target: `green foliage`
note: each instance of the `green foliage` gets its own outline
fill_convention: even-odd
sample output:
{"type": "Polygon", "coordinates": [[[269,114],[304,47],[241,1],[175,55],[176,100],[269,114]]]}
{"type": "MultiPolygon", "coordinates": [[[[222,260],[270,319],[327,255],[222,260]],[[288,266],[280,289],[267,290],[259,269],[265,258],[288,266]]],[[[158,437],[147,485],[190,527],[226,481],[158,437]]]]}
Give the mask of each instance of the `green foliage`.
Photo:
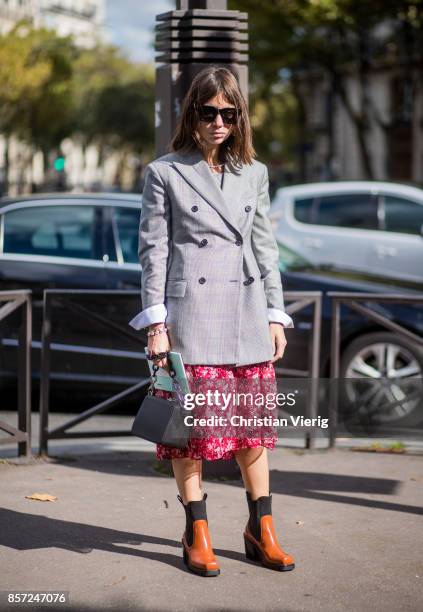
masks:
{"type": "Polygon", "coordinates": [[[135,64],[127,60],[117,48],[100,46],[93,50],[81,52],[74,66],[74,87],[76,102],[75,124],[78,131],[83,137],[86,143],[96,140],[99,144],[115,148],[128,147],[138,152],[152,150],[154,146],[154,70],[152,66],[135,64]]]}
{"type": "Polygon", "coordinates": [[[70,38],[62,38],[44,28],[34,29],[27,21],[21,21],[7,34],[0,37],[0,81],[2,85],[0,92],[0,128],[3,133],[15,134],[36,146],[45,147],[57,145],[63,137],[71,132],[70,122],[72,115],[72,98],[70,90],[71,64],[74,49],[70,38]]]}
{"type": "Polygon", "coordinates": [[[326,75],[335,82],[344,105],[358,131],[364,131],[375,109],[370,106],[366,89],[366,76],[371,67],[383,63],[390,65],[409,64],[421,57],[423,15],[421,0],[374,0],[364,3],[353,0],[238,0],[229,0],[227,8],[248,12],[251,86],[250,106],[252,119],[260,126],[258,147],[263,155],[272,156],[268,143],[280,139],[282,130],[284,161],[289,153],[294,154],[292,143],[304,141],[305,134],[301,134],[302,113],[304,109],[304,101],[299,94],[298,83],[326,75]],[[353,108],[344,87],[343,76],[350,71],[358,72],[362,91],[360,108],[353,108]],[[275,104],[278,110],[275,115],[275,104]]]}
{"type": "Polygon", "coordinates": [[[122,148],[139,153],[152,151],[154,144],[154,67],[131,63],[118,48],[107,45],[99,45],[90,51],[76,48],[70,37],[61,37],[45,28],[34,28],[30,21],[22,20],[8,33],[0,37],[0,131],[7,135],[13,134],[26,141],[35,148],[40,148],[47,158],[48,152],[58,148],[64,138],[78,134],[86,144],[94,142],[112,149],[122,148]]]}

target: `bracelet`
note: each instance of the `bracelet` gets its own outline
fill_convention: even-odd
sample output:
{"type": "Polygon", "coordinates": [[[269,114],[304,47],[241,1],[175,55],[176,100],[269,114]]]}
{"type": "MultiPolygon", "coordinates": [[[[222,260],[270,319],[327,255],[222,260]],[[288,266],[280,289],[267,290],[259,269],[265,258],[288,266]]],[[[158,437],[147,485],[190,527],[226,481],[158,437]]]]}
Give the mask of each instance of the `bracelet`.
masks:
{"type": "Polygon", "coordinates": [[[152,360],[156,360],[166,358],[169,352],[165,351],[160,353],[154,354],[150,354],[148,355],[148,359],[152,360]]]}
{"type": "Polygon", "coordinates": [[[166,327],[162,327],[164,328],[158,328],[154,330],[150,331],[147,332],[147,336],[152,336],[168,331],[168,328],[166,327]]]}

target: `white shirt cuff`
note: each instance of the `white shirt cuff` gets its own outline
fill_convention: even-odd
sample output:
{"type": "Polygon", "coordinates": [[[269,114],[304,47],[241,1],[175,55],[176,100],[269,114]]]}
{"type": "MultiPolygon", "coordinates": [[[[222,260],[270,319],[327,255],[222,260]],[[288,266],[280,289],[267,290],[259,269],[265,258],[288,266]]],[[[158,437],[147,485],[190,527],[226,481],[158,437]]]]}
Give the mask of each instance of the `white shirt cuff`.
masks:
{"type": "Polygon", "coordinates": [[[141,329],[155,323],[165,322],[167,314],[167,310],[165,304],[158,304],[147,308],[137,314],[134,318],[129,321],[130,326],[137,330],[141,329]]]}
{"type": "Polygon", "coordinates": [[[294,328],[294,324],[292,319],[287,313],[275,308],[268,308],[267,310],[268,314],[268,318],[269,322],[274,322],[281,323],[285,327],[289,327],[294,328]]]}

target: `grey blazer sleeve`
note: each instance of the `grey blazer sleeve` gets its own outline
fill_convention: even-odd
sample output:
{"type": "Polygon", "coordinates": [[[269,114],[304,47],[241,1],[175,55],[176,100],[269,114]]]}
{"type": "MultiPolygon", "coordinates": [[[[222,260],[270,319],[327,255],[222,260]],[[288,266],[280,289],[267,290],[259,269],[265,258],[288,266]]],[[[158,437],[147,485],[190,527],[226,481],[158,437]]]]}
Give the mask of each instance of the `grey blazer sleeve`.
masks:
{"type": "Polygon", "coordinates": [[[141,276],[141,293],[142,305],[144,310],[154,305],[165,303],[165,289],[168,257],[170,250],[171,233],[170,210],[169,198],[160,175],[151,162],[146,169],[139,228],[139,239],[138,254],[142,269],[141,276]]]}
{"type": "Polygon", "coordinates": [[[268,170],[265,165],[260,185],[257,206],[253,221],[251,240],[252,248],[264,282],[264,289],[268,308],[275,308],[285,312],[282,284],[279,267],[279,252],[268,215],[270,207],[269,186],[268,170]]]}

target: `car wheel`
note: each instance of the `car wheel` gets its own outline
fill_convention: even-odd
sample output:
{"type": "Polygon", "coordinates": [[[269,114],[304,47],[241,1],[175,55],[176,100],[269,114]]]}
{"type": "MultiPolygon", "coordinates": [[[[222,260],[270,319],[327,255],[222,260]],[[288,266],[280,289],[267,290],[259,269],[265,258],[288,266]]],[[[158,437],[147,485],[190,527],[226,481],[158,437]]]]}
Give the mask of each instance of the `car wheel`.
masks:
{"type": "Polygon", "coordinates": [[[423,421],[423,395],[422,391],[423,381],[423,351],[414,343],[389,332],[375,332],[357,338],[348,345],[342,354],[340,370],[341,388],[341,413],[345,417],[344,421],[362,427],[366,433],[373,433],[383,428],[410,427],[423,421]]]}

